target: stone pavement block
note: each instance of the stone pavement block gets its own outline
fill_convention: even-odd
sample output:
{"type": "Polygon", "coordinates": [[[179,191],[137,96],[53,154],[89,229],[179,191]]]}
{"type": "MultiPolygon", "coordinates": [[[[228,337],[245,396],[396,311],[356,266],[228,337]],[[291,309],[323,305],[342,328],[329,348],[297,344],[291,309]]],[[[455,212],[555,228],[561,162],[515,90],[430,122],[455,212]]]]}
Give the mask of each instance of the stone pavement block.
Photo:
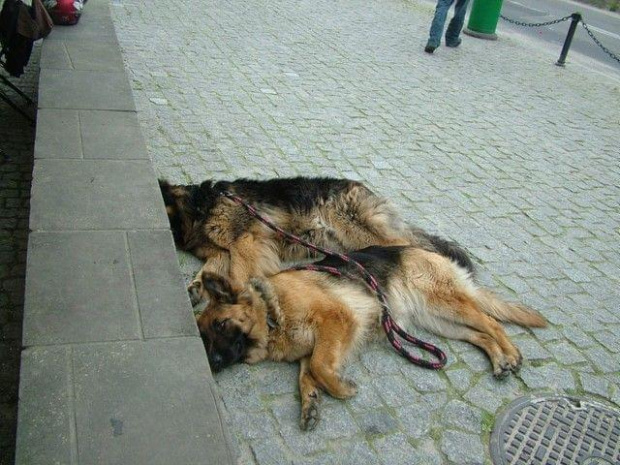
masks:
{"type": "Polygon", "coordinates": [[[39,108],[46,109],[52,108],[59,109],[87,109],[130,111],[136,111],[130,86],[124,71],[114,72],[85,71],[77,70],[62,70],[41,68],[38,102],[39,108]]]}
{"type": "Polygon", "coordinates": [[[107,1],[100,1],[96,2],[91,2],[85,6],[82,16],[77,24],[70,26],[58,26],[54,28],[52,33],[44,41],[62,41],[75,43],[88,41],[93,42],[105,42],[109,43],[113,46],[118,47],[115,28],[110,16],[109,6],[107,1]]]}
{"type": "Polygon", "coordinates": [[[44,48],[41,63],[41,68],[63,70],[97,71],[104,72],[124,72],[124,65],[122,59],[122,55],[118,47],[112,46],[110,42],[102,42],[94,40],[82,40],[74,42],[70,41],[57,41],[44,41],[44,48]]]}
{"type": "Polygon", "coordinates": [[[34,167],[30,224],[32,230],[54,230],[138,228],[169,229],[169,224],[153,170],[150,162],[95,160],[91,161],[55,160],[37,160],[34,167]]]}
{"type": "Polygon", "coordinates": [[[181,279],[172,236],[169,231],[137,231],[128,233],[129,247],[143,331],[146,338],[180,336],[198,336],[197,328],[183,280],[181,279]]]}
{"type": "Polygon", "coordinates": [[[139,159],[148,160],[149,156],[145,146],[144,140],[135,112],[88,111],[80,111],[80,124],[84,150],[84,159],[139,159]]]}
{"type": "Polygon", "coordinates": [[[30,234],[26,288],[23,342],[25,346],[76,342],[103,341],[140,338],[142,334],[139,322],[137,305],[133,288],[131,266],[127,250],[125,233],[119,231],[93,232],[34,232],[30,234]]]}
{"type": "Polygon", "coordinates": [[[72,158],[79,159],[83,157],[82,142],[80,132],[78,111],[74,110],[39,109],[37,117],[37,135],[35,145],[35,158],[72,158]]]}
{"type": "Polygon", "coordinates": [[[71,59],[68,52],[65,41],[59,40],[44,40],[42,46],[43,51],[40,62],[41,68],[64,69],[72,69],[71,59]]]}
{"type": "Polygon", "coordinates": [[[25,349],[22,353],[19,414],[15,465],[75,464],[75,434],[73,426],[71,371],[70,347],[38,347],[25,349]]]}
{"type": "Polygon", "coordinates": [[[229,454],[227,438],[223,436],[212,388],[214,386],[201,341],[198,337],[84,345],[74,347],[73,374],[75,413],[79,463],[83,465],[132,464],[167,465],[172,464],[233,463],[229,454]]]}

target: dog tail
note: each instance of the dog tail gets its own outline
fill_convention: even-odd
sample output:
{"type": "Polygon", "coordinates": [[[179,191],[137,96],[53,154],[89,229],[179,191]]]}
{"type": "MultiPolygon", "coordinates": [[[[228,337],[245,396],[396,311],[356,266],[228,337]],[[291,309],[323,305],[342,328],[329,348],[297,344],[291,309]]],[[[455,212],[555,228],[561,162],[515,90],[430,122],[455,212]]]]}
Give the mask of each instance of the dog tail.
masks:
{"type": "Polygon", "coordinates": [[[482,289],[478,289],[476,293],[476,298],[482,310],[487,314],[500,321],[514,323],[526,327],[542,328],[547,326],[547,322],[543,316],[537,311],[521,303],[507,302],[503,300],[489,290],[482,289]]]}

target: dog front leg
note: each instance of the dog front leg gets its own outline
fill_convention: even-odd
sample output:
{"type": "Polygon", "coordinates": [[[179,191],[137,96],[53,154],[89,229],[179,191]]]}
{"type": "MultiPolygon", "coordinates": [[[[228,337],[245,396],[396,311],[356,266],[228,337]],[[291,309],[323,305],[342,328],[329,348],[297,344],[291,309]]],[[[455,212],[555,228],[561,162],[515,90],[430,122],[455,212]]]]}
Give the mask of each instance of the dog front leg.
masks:
{"type": "Polygon", "coordinates": [[[320,389],[310,370],[310,358],[306,357],[300,360],[299,386],[301,402],[301,411],[300,428],[305,431],[311,431],[316,427],[320,419],[320,389]]]}
{"type": "Polygon", "coordinates": [[[228,251],[223,250],[209,255],[209,257],[194,279],[190,284],[187,289],[192,306],[196,306],[200,302],[208,297],[208,295],[204,288],[202,278],[204,273],[214,273],[224,277],[228,277],[230,269],[230,264],[231,260],[228,251]]]}
{"type": "Polygon", "coordinates": [[[244,286],[248,282],[249,278],[256,276],[263,276],[260,272],[260,252],[261,244],[257,243],[252,233],[246,233],[237,239],[230,247],[230,280],[240,286],[244,286]]]}

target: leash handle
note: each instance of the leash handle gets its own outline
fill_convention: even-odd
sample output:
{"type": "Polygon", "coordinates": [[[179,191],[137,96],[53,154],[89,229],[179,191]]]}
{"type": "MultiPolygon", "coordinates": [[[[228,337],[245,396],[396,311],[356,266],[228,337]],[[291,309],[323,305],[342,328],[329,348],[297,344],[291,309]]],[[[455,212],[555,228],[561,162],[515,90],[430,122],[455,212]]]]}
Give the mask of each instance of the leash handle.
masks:
{"type": "MultiPolygon", "coordinates": [[[[382,307],[382,326],[390,343],[398,353],[412,363],[425,368],[436,370],[443,368],[447,362],[447,358],[444,352],[436,346],[425,342],[409,334],[394,321],[390,314],[390,309],[384,292],[375,277],[360,263],[348,256],[310,243],[284,230],[260,214],[257,209],[236,195],[228,191],[221,191],[221,195],[228,198],[244,208],[253,216],[278,234],[311,250],[330,256],[339,258],[346,263],[350,263],[355,265],[369,288],[374,292],[382,307]],[[397,336],[437,357],[438,361],[428,361],[414,355],[405,348],[397,336]]],[[[341,272],[338,268],[334,267],[310,264],[305,264],[288,268],[292,270],[306,270],[327,272],[337,276],[344,276],[355,279],[354,275],[341,272]]]]}

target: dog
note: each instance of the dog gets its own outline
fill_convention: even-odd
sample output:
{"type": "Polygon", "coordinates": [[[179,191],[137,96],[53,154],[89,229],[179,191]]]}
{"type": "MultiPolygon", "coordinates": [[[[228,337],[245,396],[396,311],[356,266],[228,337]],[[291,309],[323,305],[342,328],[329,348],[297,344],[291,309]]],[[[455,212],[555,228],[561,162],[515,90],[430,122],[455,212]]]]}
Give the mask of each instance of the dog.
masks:
{"type": "Polygon", "coordinates": [[[386,199],[376,195],[360,182],[344,179],[296,177],[266,180],[205,181],[198,185],[172,185],[165,180],[158,180],[177,248],[190,252],[206,263],[188,287],[191,303],[195,305],[206,297],[201,278],[202,273],[214,273],[225,276],[240,286],[250,278],[270,276],[280,270],[282,262],[316,258],[308,249],[284,239],[248,213],[243,207],[220,194],[225,191],[235,194],[253,206],[284,230],[316,245],[340,252],[351,251],[373,245],[387,246],[412,245],[448,256],[473,272],[474,266],[467,253],[457,244],[426,232],[421,229],[407,226],[386,199]]]}
{"type": "MultiPolygon", "coordinates": [[[[378,330],[383,309],[378,300],[361,279],[308,270],[286,270],[267,278],[252,278],[244,288],[237,288],[225,278],[214,274],[203,273],[203,286],[210,295],[209,304],[197,319],[198,325],[212,369],[216,372],[236,362],[256,363],[264,360],[300,362],[301,428],[305,430],[314,429],[319,419],[319,393],[322,389],[335,398],[344,399],[355,396],[356,386],[352,381],[342,378],[341,369],[348,357],[378,330]]],[[[374,246],[349,254],[351,258],[360,263],[375,277],[386,294],[393,318],[402,328],[413,323],[443,337],[467,341],[481,348],[489,356],[494,376],[499,378],[518,371],[522,362],[522,356],[498,321],[510,322],[527,327],[544,327],[547,323],[541,314],[523,304],[507,302],[488,289],[477,286],[467,268],[440,254],[411,246],[378,247],[374,246]]],[[[316,264],[335,267],[346,273],[355,273],[355,265],[329,256],[316,264]]]]}

